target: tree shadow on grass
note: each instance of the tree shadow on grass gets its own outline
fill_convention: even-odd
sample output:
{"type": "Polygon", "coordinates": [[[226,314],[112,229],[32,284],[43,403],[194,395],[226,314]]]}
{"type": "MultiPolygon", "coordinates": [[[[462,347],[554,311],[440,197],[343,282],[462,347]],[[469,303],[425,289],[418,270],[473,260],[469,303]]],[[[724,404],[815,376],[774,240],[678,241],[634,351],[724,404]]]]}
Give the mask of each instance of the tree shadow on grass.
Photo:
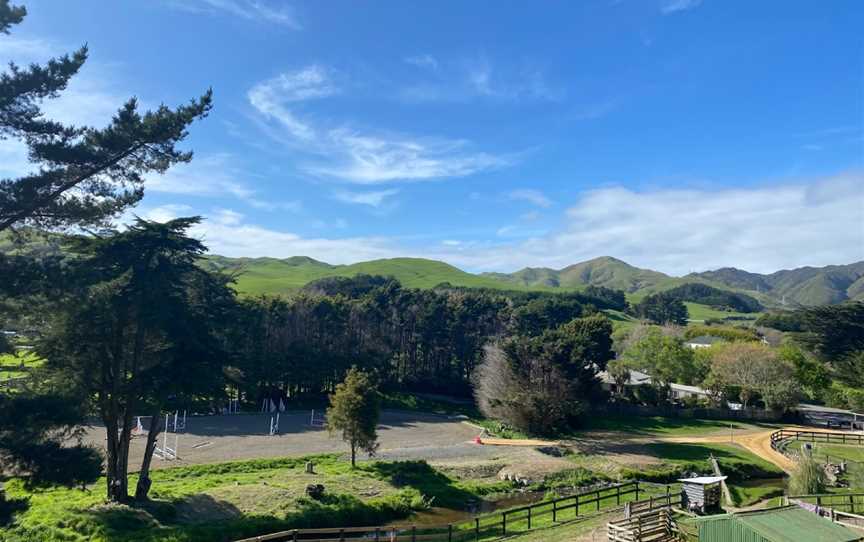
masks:
{"type": "Polygon", "coordinates": [[[431,467],[424,461],[401,461],[399,462],[379,462],[361,465],[359,468],[387,481],[396,487],[409,487],[415,489],[427,497],[434,498],[433,505],[456,509],[464,509],[477,498],[470,492],[455,485],[453,480],[431,467]]]}
{"type": "Polygon", "coordinates": [[[29,498],[11,499],[6,499],[2,491],[0,491],[0,528],[10,523],[15,515],[28,509],[29,507],[29,498]]]}

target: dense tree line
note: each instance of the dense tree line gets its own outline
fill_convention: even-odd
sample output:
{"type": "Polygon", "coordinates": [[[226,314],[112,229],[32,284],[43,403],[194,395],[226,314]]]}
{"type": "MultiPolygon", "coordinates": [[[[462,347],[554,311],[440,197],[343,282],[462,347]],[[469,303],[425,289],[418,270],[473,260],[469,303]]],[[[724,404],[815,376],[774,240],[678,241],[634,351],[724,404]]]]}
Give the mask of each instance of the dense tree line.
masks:
{"type": "Polygon", "coordinates": [[[682,326],[687,324],[689,316],[688,309],[682,300],[666,292],[662,292],[656,294],[648,295],[641,301],[632,307],[632,313],[636,316],[658,325],[664,325],[669,324],[682,326]]]}
{"type": "Polygon", "coordinates": [[[665,294],[680,300],[708,305],[720,309],[748,313],[761,311],[763,308],[759,301],[748,295],[723,290],[699,283],[687,283],[666,291],[665,294]]]}
{"type": "Polygon", "coordinates": [[[375,371],[385,386],[471,395],[471,376],[482,359],[484,346],[491,341],[514,335],[536,337],[580,317],[594,314],[602,300],[582,294],[527,294],[442,286],[433,290],[404,289],[396,279],[359,275],[352,278],[336,277],[323,279],[307,285],[300,294],[289,299],[279,298],[246,299],[240,303],[237,328],[231,331],[238,354],[236,381],[249,399],[274,391],[288,397],[331,392],[351,365],[375,371]]]}

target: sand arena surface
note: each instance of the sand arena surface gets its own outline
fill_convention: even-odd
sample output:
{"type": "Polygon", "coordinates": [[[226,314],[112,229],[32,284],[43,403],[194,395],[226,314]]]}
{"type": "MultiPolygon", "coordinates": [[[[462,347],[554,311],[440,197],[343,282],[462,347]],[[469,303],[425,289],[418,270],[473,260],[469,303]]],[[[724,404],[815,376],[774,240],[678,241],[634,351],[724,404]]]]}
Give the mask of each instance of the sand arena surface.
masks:
{"type": "MultiPolygon", "coordinates": [[[[310,411],[280,412],[278,436],[268,436],[271,414],[247,414],[187,417],[186,430],[179,434],[178,449],[179,460],[167,461],[154,457],[153,467],[158,468],[244,459],[308,455],[322,453],[346,453],[347,446],[338,435],[330,436],[324,428],[310,426],[310,411]]],[[[382,414],[378,430],[380,446],[377,457],[381,459],[424,459],[431,461],[483,460],[501,456],[503,447],[495,446],[479,446],[473,442],[480,430],[459,418],[414,412],[384,410],[382,414]]],[[[135,436],[130,451],[130,472],[138,470],[141,462],[146,436],[135,436]]],[[[84,439],[104,449],[106,439],[104,426],[89,426],[84,439]]],[[[168,440],[169,446],[173,446],[174,436],[172,432],[168,440]]],[[[142,421],[146,429],[150,422],[145,417],[142,421]]],[[[162,434],[158,442],[162,445],[162,434]]]]}

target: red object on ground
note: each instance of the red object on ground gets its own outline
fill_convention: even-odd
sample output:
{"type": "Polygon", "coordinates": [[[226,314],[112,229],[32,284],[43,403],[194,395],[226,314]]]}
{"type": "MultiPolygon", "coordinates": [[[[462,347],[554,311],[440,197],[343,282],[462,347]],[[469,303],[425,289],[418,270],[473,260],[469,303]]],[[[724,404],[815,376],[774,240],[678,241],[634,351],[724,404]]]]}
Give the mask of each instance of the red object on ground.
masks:
{"type": "Polygon", "coordinates": [[[475,444],[481,445],[483,444],[482,440],[480,436],[476,436],[474,440],[475,444]]]}

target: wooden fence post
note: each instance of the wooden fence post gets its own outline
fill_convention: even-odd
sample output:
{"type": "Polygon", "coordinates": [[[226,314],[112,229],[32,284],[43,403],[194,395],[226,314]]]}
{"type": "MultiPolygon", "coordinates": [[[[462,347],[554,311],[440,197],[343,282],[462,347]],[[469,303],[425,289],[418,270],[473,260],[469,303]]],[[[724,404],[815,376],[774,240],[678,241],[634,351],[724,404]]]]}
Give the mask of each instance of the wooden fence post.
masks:
{"type": "Polygon", "coordinates": [[[502,512],[502,536],[506,535],[506,522],[507,516],[506,512],[502,512]]]}
{"type": "Polygon", "coordinates": [[[448,524],[448,542],[452,542],[453,526],[452,524],[448,524]]]}
{"type": "Polygon", "coordinates": [[[528,512],[527,517],[527,527],[529,531],[531,529],[532,511],[532,507],[529,506],[529,507],[527,511],[528,512]]]}
{"type": "Polygon", "coordinates": [[[579,515],[579,495],[578,492],[575,496],[575,509],[576,511],[575,514],[577,518],[579,515]]]}
{"type": "Polygon", "coordinates": [[[639,488],[639,482],[637,479],[635,482],[635,498],[634,500],[638,501],[639,499],[639,493],[640,489],[639,488]]]}
{"type": "MultiPolygon", "coordinates": [[[[380,538],[380,529],[381,528],[377,527],[375,529],[375,536],[374,538],[375,542],[379,542],[380,538]]],[[[296,542],[296,538],[295,541],[296,542]]]]}
{"type": "Polygon", "coordinates": [[[412,525],[411,536],[411,540],[412,542],[416,542],[416,525],[412,525]]]}
{"type": "Polygon", "coordinates": [[[616,505],[620,505],[621,487],[619,484],[617,487],[616,485],[616,505]]]}
{"type": "Polygon", "coordinates": [[[475,540],[479,542],[479,531],[480,533],[479,524],[480,520],[479,517],[475,517],[475,540]]]}
{"type": "Polygon", "coordinates": [[[298,536],[298,530],[296,529],[294,529],[292,533],[292,536],[293,542],[297,542],[298,536]]]}
{"type": "Polygon", "coordinates": [[[339,529],[339,538],[340,542],[344,542],[344,529],[339,529]]]}
{"type": "Polygon", "coordinates": [[[596,510],[599,511],[600,509],[601,496],[600,495],[600,490],[598,490],[596,494],[596,510]]]}
{"type": "Polygon", "coordinates": [[[557,499],[552,501],[553,508],[552,509],[552,519],[553,523],[558,521],[557,520],[557,499]]]}

